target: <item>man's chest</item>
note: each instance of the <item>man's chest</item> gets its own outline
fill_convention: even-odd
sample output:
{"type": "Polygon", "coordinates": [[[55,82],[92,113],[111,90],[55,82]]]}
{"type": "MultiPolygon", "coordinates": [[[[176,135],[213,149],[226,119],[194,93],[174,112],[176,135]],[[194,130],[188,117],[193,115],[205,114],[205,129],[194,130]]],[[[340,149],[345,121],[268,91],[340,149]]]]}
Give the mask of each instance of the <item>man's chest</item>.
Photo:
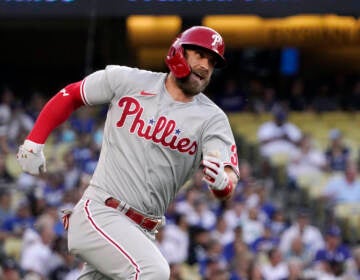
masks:
{"type": "Polygon", "coordinates": [[[161,102],[158,97],[148,98],[140,98],[132,96],[123,96],[113,104],[110,113],[111,125],[115,132],[125,136],[129,136],[139,138],[147,142],[151,142],[163,147],[183,153],[187,153],[191,155],[195,154],[198,148],[201,136],[201,132],[205,120],[197,115],[196,112],[185,106],[182,107],[175,104],[161,102]]]}

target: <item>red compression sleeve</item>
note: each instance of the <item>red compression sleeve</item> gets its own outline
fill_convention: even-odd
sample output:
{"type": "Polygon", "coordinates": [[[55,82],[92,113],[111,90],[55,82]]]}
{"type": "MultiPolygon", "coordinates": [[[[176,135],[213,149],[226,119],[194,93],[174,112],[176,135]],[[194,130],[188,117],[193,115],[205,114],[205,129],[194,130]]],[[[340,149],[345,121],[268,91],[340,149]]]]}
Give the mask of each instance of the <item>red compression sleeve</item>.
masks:
{"type": "Polygon", "coordinates": [[[46,140],[49,135],[55,128],[68,119],[72,112],[84,104],[81,95],[81,89],[82,81],[71,84],[68,85],[49,100],[41,111],[38,117],[32,130],[26,138],[32,141],[41,144],[45,143],[46,140]]]}

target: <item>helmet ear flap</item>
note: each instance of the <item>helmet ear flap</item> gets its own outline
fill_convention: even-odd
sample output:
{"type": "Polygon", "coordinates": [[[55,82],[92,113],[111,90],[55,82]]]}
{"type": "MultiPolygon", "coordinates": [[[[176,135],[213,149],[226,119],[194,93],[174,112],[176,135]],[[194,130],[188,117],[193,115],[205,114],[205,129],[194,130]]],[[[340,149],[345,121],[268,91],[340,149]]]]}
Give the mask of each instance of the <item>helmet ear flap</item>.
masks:
{"type": "Polygon", "coordinates": [[[191,73],[191,69],[186,60],[183,47],[176,42],[170,47],[167,57],[166,55],[165,61],[170,70],[176,78],[183,78],[187,76],[191,73]]]}

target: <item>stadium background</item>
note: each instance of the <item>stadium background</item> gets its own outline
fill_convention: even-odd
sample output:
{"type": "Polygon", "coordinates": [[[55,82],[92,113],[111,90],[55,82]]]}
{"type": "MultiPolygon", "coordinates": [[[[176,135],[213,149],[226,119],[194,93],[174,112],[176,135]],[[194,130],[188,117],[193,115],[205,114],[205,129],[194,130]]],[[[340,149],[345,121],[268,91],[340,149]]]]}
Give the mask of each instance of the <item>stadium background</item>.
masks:
{"type": "MultiPolygon", "coordinates": [[[[300,212],[311,216],[311,221],[324,235],[330,224],[335,224],[341,228],[343,241],[354,250],[354,260],[359,253],[357,249],[360,214],[358,203],[343,203],[330,209],[320,197],[329,179],[335,172],[325,172],[315,177],[307,176],[300,178],[296,189],[289,185],[287,169],[290,158],[283,154],[267,160],[260,155],[257,131],[262,123],[272,120],[275,106],[287,107],[290,121],[306,133],[310,133],[315,147],[324,152],[330,143],[329,133],[337,128],[342,132],[345,144],[351,149],[350,157],[358,163],[360,136],[360,95],[355,89],[360,74],[360,3],[356,1],[327,0],[323,1],[294,0],[200,1],[94,1],[77,0],[57,1],[0,1],[0,84],[2,88],[2,105],[8,92],[12,92],[11,110],[14,117],[20,111],[35,118],[34,96],[39,97],[42,104],[66,84],[80,80],[87,74],[108,64],[119,64],[161,71],[167,71],[163,59],[172,40],[180,31],[193,25],[209,25],[223,34],[226,44],[227,69],[215,73],[214,79],[206,93],[228,113],[236,138],[240,157],[244,170],[249,163],[251,176],[256,182],[257,187],[246,189],[243,181],[235,204],[248,205],[251,195],[244,194],[245,190],[253,194],[258,192],[261,183],[272,181],[266,193],[269,204],[284,211],[289,227],[294,224],[300,212]],[[291,93],[297,80],[304,84],[302,108],[291,106],[291,93]],[[236,81],[237,92],[244,100],[237,106],[229,106],[236,98],[225,94],[228,81],[236,81]]],[[[90,134],[99,135],[104,112],[102,107],[86,115],[81,112],[71,120],[69,127],[59,129],[50,140],[47,149],[51,178],[42,178],[41,182],[24,177],[14,160],[16,148],[26,134],[26,125],[14,140],[8,137],[8,150],[1,155],[12,179],[10,183],[2,178],[2,193],[10,192],[11,208],[15,212],[24,204],[45,202],[41,210],[31,208],[34,220],[66,202],[68,191],[81,189],[96,162],[97,148],[89,151],[95,153],[86,161],[80,155],[86,145],[99,139],[86,139],[90,134]],[[41,191],[65,174],[63,156],[74,149],[73,156],[81,172],[77,184],[66,191],[62,189],[61,201],[56,203],[44,195],[37,196],[34,192],[41,191]],[[69,139],[64,136],[69,131],[76,135],[69,139]]],[[[229,260],[226,267],[219,266],[219,278],[215,278],[218,271],[204,260],[198,260],[193,246],[180,267],[184,279],[231,279],[248,279],[242,275],[236,275],[233,260],[229,260]],[[207,275],[211,269],[215,269],[213,275],[207,275]]],[[[17,270],[25,277],[21,264],[24,235],[2,226],[2,266],[5,279],[9,270],[17,270]]],[[[217,225],[227,210],[233,210],[234,205],[215,205],[212,199],[205,195],[209,209],[216,214],[217,225]]],[[[58,230],[57,249],[50,247],[65,260],[63,233],[58,230]]],[[[186,231],[190,243],[194,244],[200,226],[194,222],[186,231]]],[[[69,265],[63,265],[65,272],[71,273],[81,264],[69,259],[69,265]]],[[[185,190],[176,200],[182,206],[189,192],[185,190]]],[[[201,204],[205,190],[199,191],[195,205],[201,204]]],[[[207,230],[214,239],[216,227],[215,223],[207,230]]],[[[41,279],[66,279],[51,275],[41,279]]],[[[257,252],[254,259],[265,261],[257,252]]],[[[178,211],[187,216],[185,211],[179,206],[178,211]]],[[[188,185],[198,185],[196,179],[188,185]]],[[[172,266],[177,270],[177,261],[172,266]]]]}

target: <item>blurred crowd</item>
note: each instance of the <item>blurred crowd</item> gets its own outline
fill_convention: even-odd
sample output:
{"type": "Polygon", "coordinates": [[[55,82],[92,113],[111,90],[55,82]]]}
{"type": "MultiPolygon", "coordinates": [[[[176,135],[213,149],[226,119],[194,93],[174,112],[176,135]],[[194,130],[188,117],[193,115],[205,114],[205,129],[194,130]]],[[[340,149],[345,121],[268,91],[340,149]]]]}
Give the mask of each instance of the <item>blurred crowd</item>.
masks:
{"type": "MultiPolygon", "coordinates": [[[[314,221],[311,210],[303,207],[292,209],[287,201],[276,199],[278,187],[271,173],[265,168],[258,168],[239,154],[241,177],[233,198],[225,202],[216,201],[202,180],[201,170],[186,184],[167,210],[165,226],[158,231],[156,243],[170,264],[172,280],[200,279],[209,280],[233,280],[256,279],[271,280],[294,279],[360,279],[360,247],[345,242],[341,227],[333,219],[321,227],[314,221]]],[[[102,129],[107,107],[81,109],[75,112],[67,122],[56,129],[46,144],[45,151],[48,172],[38,177],[20,172],[14,160],[17,149],[32,127],[37,116],[48,99],[36,92],[25,100],[18,100],[10,88],[4,88],[1,93],[0,112],[0,279],[10,280],[23,279],[60,279],[69,280],[76,279],[82,266],[82,261],[68,253],[66,235],[61,223],[62,210],[74,206],[89,182],[92,172],[96,166],[102,140],[102,129]]],[[[322,194],[330,213],[333,205],[343,201],[360,202],[360,182],[357,175],[357,164],[350,156],[349,148],[342,141],[341,130],[329,130],[329,147],[324,151],[313,147],[311,137],[286,120],[288,110],[305,110],[316,107],[320,110],[331,110],[347,102],[329,99],[329,88],[319,88],[320,93],[309,102],[304,95],[304,84],[300,79],[293,82],[287,105],[277,100],[276,89],[264,86],[259,80],[249,83],[251,90],[245,95],[243,89],[237,88],[236,81],[229,79],[225,84],[221,99],[216,99],[217,103],[227,111],[251,110],[258,112],[264,111],[273,113],[274,119],[260,126],[258,132],[259,151],[265,160],[271,158],[275,152],[285,152],[289,155],[286,178],[286,188],[291,191],[299,188],[299,177],[308,173],[336,172],[336,176],[328,183],[322,194]],[[247,96],[252,96],[250,102],[247,96]]],[[[357,97],[347,108],[360,110],[360,81],[349,86],[351,95],[357,97]]]]}
{"type": "Polygon", "coordinates": [[[257,113],[272,112],[276,107],[280,105],[287,108],[291,111],[295,111],[299,112],[304,111],[325,112],[339,110],[355,111],[360,110],[360,81],[358,76],[352,76],[339,73],[325,77],[320,78],[292,77],[287,78],[283,76],[275,77],[256,75],[244,75],[244,78],[225,78],[218,90],[212,90],[213,99],[225,112],[240,112],[249,111],[257,113]]]}

